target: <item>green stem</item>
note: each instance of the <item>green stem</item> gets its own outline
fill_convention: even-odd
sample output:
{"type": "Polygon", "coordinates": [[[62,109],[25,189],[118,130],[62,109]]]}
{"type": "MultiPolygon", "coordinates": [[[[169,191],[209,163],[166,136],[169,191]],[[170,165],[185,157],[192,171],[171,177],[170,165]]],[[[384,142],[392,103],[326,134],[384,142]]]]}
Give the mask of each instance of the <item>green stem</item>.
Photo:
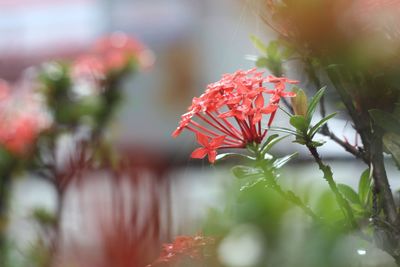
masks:
{"type": "Polygon", "coordinates": [[[257,160],[258,166],[260,166],[263,172],[265,178],[266,178],[272,189],[276,191],[281,197],[287,201],[292,203],[299,207],[301,209],[302,209],[305,214],[312,218],[315,222],[322,223],[322,219],[312,211],[312,209],[301,200],[301,198],[291,191],[286,191],[282,189],[282,188],[273,177],[269,177],[265,164],[262,164],[262,160],[264,156],[260,149],[259,145],[254,145],[256,146],[251,150],[255,152],[255,155],[257,160]]]}
{"type": "Polygon", "coordinates": [[[329,186],[331,190],[334,194],[336,198],[337,202],[339,206],[342,210],[346,218],[348,218],[349,222],[352,227],[352,228],[357,229],[358,225],[354,217],[354,215],[351,207],[347,200],[345,199],[338,189],[338,188],[333,178],[333,173],[329,165],[324,164],[321,159],[317,150],[309,141],[306,145],[318,165],[320,170],[323,172],[324,178],[328,183],[329,186]]]}

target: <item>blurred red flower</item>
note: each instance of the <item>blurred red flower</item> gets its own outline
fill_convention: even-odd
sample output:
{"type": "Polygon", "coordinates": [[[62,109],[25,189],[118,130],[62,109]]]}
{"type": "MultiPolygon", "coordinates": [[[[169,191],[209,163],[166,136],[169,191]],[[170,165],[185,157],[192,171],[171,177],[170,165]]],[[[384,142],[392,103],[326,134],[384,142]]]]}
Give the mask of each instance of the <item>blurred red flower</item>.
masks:
{"type": "Polygon", "coordinates": [[[36,139],[40,132],[49,127],[51,121],[49,115],[45,109],[45,105],[38,95],[36,95],[32,88],[33,82],[29,80],[22,80],[12,87],[4,81],[0,82],[0,144],[13,153],[19,155],[25,154],[36,139]]]}
{"type": "Polygon", "coordinates": [[[215,239],[212,237],[206,237],[199,235],[194,236],[177,236],[173,243],[164,244],[163,249],[159,258],[152,264],[146,267],[169,266],[174,266],[182,262],[189,260],[189,262],[198,263],[204,261],[209,255],[206,254],[204,250],[208,247],[212,246],[215,242],[215,239]]]}

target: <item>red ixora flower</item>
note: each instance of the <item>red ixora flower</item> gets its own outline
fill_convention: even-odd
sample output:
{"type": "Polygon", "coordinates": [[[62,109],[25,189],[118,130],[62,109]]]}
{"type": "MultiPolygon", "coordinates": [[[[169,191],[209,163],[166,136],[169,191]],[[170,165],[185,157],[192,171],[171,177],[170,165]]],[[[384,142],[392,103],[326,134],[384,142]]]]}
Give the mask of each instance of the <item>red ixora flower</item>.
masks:
{"type": "Polygon", "coordinates": [[[245,71],[239,70],[234,73],[223,75],[220,81],[210,84],[201,96],[193,98],[192,105],[188,108],[188,112],[182,115],[179,125],[171,136],[176,137],[185,129],[195,133],[198,141],[203,147],[195,150],[192,154],[192,158],[203,158],[207,155],[210,162],[214,163],[218,149],[231,148],[244,148],[251,143],[261,143],[267,133],[267,129],[262,129],[261,123],[263,116],[269,115],[267,126],[270,127],[274,119],[281,97],[294,97],[296,93],[290,92],[285,92],[286,84],[295,84],[299,81],[290,80],[284,77],[265,76],[255,68],[245,71]],[[264,101],[265,94],[270,94],[271,96],[268,102],[264,101]],[[272,84],[273,88],[264,87],[264,83],[268,83],[272,84]]]}
{"type": "Polygon", "coordinates": [[[146,267],[165,266],[170,266],[170,264],[174,264],[178,263],[183,260],[188,259],[197,262],[204,260],[205,256],[203,252],[203,249],[214,244],[216,240],[212,237],[206,237],[199,235],[194,236],[177,236],[173,243],[164,244],[160,257],[152,264],[146,267]]]}
{"type": "Polygon", "coordinates": [[[120,70],[124,68],[132,61],[134,61],[139,64],[139,66],[144,68],[148,67],[152,64],[154,60],[151,52],[141,43],[136,39],[130,37],[126,34],[122,32],[115,32],[111,34],[102,38],[98,39],[93,48],[93,54],[99,57],[102,61],[106,70],[108,71],[113,70],[120,70]]]}
{"type": "Polygon", "coordinates": [[[24,79],[13,85],[11,85],[0,79],[0,145],[16,155],[24,155],[34,143],[40,132],[50,127],[51,119],[45,108],[44,103],[35,93],[31,87],[33,87],[32,80],[24,79]]]}

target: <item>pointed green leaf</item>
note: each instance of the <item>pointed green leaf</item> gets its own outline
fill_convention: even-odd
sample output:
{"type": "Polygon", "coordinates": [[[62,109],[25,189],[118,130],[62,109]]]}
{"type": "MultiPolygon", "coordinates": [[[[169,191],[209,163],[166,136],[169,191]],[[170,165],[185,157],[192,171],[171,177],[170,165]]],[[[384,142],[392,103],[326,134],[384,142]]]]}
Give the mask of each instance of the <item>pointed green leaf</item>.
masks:
{"type": "Polygon", "coordinates": [[[279,45],[277,41],[271,41],[268,45],[267,50],[267,54],[269,58],[274,59],[278,59],[279,57],[279,45]]]}
{"type": "Polygon", "coordinates": [[[294,127],[299,131],[302,132],[306,132],[309,126],[305,118],[306,117],[304,117],[300,115],[295,115],[290,118],[290,124],[294,127]]]}
{"type": "Polygon", "coordinates": [[[223,160],[229,157],[238,157],[250,160],[255,160],[255,158],[247,155],[236,153],[222,153],[224,154],[219,154],[216,156],[216,160],[219,161],[223,160]]]}
{"type": "Polygon", "coordinates": [[[281,158],[276,159],[273,164],[273,167],[277,169],[282,167],[283,166],[292,159],[298,155],[298,153],[296,152],[294,153],[281,158]]]}
{"type": "Polygon", "coordinates": [[[371,188],[371,179],[372,181],[370,170],[369,168],[362,173],[359,181],[358,190],[359,198],[362,204],[363,202],[364,206],[368,201],[368,195],[370,194],[371,188]]]}
{"type": "Polygon", "coordinates": [[[287,137],[289,136],[288,135],[278,138],[274,138],[270,140],[268,138],[267,140],[263,146],[261,150],[261,153],[265,154],[266,153],[277,143],[282,140],[286,138],[287,137]]]}
{"type": "Polygon", "coordinates": [[[309,134],[311,138],[314,136],[325,123],[332,118],[337,115],[337,112],[336,112],[334,113],[333,113],[327,116],[318,122],[315,126],[311,128],[310,133],[311,134],[309,134]]]}
{"type": "Polygon", "coordinates": [[[240,165],[232,168],[232,171],[235,176],[240,179],[249,178],[254,178],[258,177],[263,176],[263,174],[261,170],[256,168],[246,166],[242,166],[240,165]]]}
{"type": "Polygon", "coordinates": [[[268,49],[267,47],[257,36],[251,35],[250,38],[253,44],[262,54],[267,55],[268,53],[268,49]]]}
{"type": "Polygon", "coordinates": [[[313,115],[318,104],[323,95],[324,95],[326,87],[323,87],[317,92],[311,100],[307,110],[307,113],[306,118],[311,121],[312,115],[313,115]]]}
{"type": "Polygon", "coordinates": [[[346,199],[352,203],[357,204],[361,204],[360,201],[358,194],[349,186],[344,184],[338,184],[337,186],[339,190],[343,195],[346,199]]]}
{"type": "Polygon", "coordinates": [[[278,132],[287,133],[292,135],[301,137],[301,135],[300,135],[295,131],[294,130],[282,127],[270,127],[269,130],[278,132]]]}

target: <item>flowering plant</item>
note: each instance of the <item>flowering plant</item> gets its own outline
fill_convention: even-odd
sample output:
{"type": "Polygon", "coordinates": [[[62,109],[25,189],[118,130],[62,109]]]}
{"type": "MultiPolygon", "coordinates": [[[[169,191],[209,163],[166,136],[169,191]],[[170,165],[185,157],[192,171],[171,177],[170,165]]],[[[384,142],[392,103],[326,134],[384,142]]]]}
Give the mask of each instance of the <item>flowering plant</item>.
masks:
{"type": "Polygon", "coordinates": [[[198,142],[202,147],[195,150],[191,155],[192,158],[204,158],[207,154],[210,163],[214,163],[217,157],[217,149],[241,148],[245,148],[249,145],[261,144],[267,135],[268,130],[262,128],[262,119],[264,115],[269,115],[267,127],[271,126],[275,117],[281,97],[295,97],[295,92],[285,92],[286,84],[294,84],[298,83],[297,81],[270,76],[264,77],[262,72],[258,72],[256,68],[246,71],[238,71],[232,74],[225,74],[220,81],[208,85],[205,93],[198,98],[193,98],[192,105],[188,108],[188,112],[182,115],[179,125],[172,135],[176,137],[185,129],[195,133],[198,142]],[[265,82],[273,84],[273,90],[263,86],[265,82]],[[266,103],[264,94],[272,95],[267,103],[266,103]],[[203,126],[197,120],[204,122],[210,127],[203,126]]]}
{"type": "Polygon", "coordinates": [[[67,59],[47,62],[29,69],[17,83],[11,85],[4,81],[0,80],[0,155],[0,234],[0,265],[8,261],[7,249],[9,244],[6,239],[9,191],[12,185],[12,179],[17,171],[24,171],[33,173],[53,186],[56,197],[56,209],[54,213],[41,208],[32,212],[32,218],[44,228],[46,234],[40,237],[38,243],[41,255],[35,258],[44,258],[38,266],[53,266],[59,253],[58,248],[61,241],[60,235],[61,231],[60,227],[66,193],[70,185],[77,180],[77,174],[95,163],[100,166],[109,164],[113,156],[103,136],[104,129],[112,116],[122,97],[121,82],[129,75],[152,64],[152,56],[148,49],[138,41],[121,32],[117,32],[99,39],[83,54],[71,60],[67,59]],[[60,148],[66,137],[70,139],[71,151],[60,148]]]}
{"type": "MultiPolygon", "coordinates": [[[[203,147],[196,149],[190,156],[194,158],[203,158],[207,155],[211,164],[228,156],[241,156],[245,164],[232,167],[233,174],[241,181],[241,192],[273,191],[285,200],[302,209],[305,214],[312,218],[316,226],[314,233],[330,246],[333,239],[327,240],[320,236],[352,234],[370,246],[375,246],[390,254],[400,267],[399,233],[397,229],[400,221],[399,206],[392,192],[383,154],[389,154],[397,166],[400,166],[399,126],[400,120],[399,91],[398,72],[398,53],[400,45],[398,26],[394,21],[398,21],[398,3],[394,1],[339,1],[321,0],[315,1],[265,0],[265,22],[278,33],[278,39],[266,45],[254,35],[251,40],[261,53],[256,62],[257,68],[267,68],[274,76],[263,77],[259,70],[241,71],[226,75],[219,82],[209,85],[203,95],[193,100],[188,112],[182,115],[180,123],[172,136],[178,136],[184,128],[195,133],[198,143],[203,147]],[[268,153],[270,148],[284,138],[267,134],[272,131],[284,133],[294,137],[294,142],[306,147],[320,170],[330,190],[329,194],[335,201],[331,213],[325,209],[319,210],[310,205],[307,200],[293,190],[286,190],[280,182],[278,169],[296,155],[294,154],[279,159],[268,153]],[[321,157],[319,149],[324,143],[317,139],[318,134],[326,136],[368,167],[360,176],[357,190],[348,185],[336,182],[332,168],[321,157]],[[327,115],[327,96],[335,96],[345,110],[354,128],[355,144],[351,144],[346,137],[341,138],[327,123],[342,110],[327,115]],[[297,84],[298,82],[284,78],[288,62],[297,62],[302,65],[308,91],[295,87],[291,92],[284,91],[287,84],[297,84]],[[287,114],[290,128],[273,125],[275,115],[280,109],[287,114]],[[247,148],[247,152],[218,154],[219,150],[247,148]],[[376,11],[371,19],[366,19],[367,9],[376,11]],[[315,95],[309,100],[305,92],[315,89],[315,95]],[[269,89],[263,83],[274,83],[274,89],[269,89]],[[315,119],[316,110],[320,110],[320,120],[315,119]],[[388,48],[384,51],[376,50],[383,45],[388,48]],[[264,101],[267,94],[271,94],[269,101],[264,101]],[[288,102],[284,97],[292,97],[288,102]],[[268,116],[264,124],[262,119],[268,116]]],[[[319,262],[315,259],[306,259],[303,266],[337,266],[335,262],[319,262]]],[[[365,255],[365,250],[358,250],[359,255],[365,255]]],[[[295,266],[302,266],[303,262],[296,262],[295,266]]],[[[319,199],[317,204],[324,203],[324,199],[319,199]]],[[[252,221],[248,217],[241,221],[252,221]]]]}

